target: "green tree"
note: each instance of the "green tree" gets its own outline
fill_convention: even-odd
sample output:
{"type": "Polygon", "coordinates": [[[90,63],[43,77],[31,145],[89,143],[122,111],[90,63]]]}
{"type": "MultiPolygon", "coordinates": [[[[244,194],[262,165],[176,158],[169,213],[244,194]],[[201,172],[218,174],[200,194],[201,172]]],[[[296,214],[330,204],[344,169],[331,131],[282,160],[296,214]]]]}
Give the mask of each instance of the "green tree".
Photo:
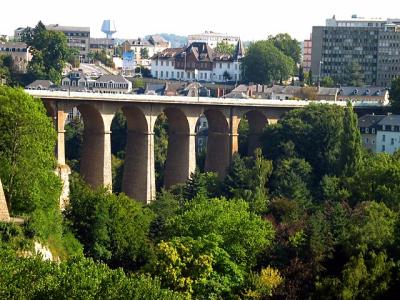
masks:
{"type": "Polygon", "coordinates": [[[188,236],[196,239],[211,234],[221,236],[222,240],[220,247],[226,251],[234,262],[246,268],[254,266],[257,256],[263,249],[271,244],[274,235],[274,231],[270,222],[262,220],[260,217],[250,212],[248,204],[244,200],[204,199],[195,199],[187,203],[182,213],[168,220],[167,225],[167,232],[169,232],[169,236],[188,236]]]}
{"type": "Polygon", "coordinates": [[[390,110],[394,113],[400,113],[400,76],[392,81],[391,86],[389,93],[390,105],[390,110]]]}
{"type": "Polygon", "coordinates": [[[288,113],[275,125],[266,127],[262,139],[264,156],[275,161],[284,157],[289,158],[286,153],[289,151],[290,156],[295,156],[299,158],[303,158],[312,166],[314,182],[318,185],[324,175],[339,175],[338,163],[341,153],[341,146],[343,131],[343,125],[344,109],[338,106],[326,105],[317,105],[313,104],[306,107],[307,108],[293,110],[288,113]],[[286,149],[285,146],[292,145],[286,149]]]}
{"type": "Polygon", "coordinates": [[[295,158],[288,158],[290,159],[285,159],[278,162],[273,174],[273,180],[272,185],[274,193],[277,197],[282,197],[294,200],[299,200],[304,203],[310,200],[311,195],[310,190],[312,171],[310,164],[303,159],[295,158]]]}
{"type": "Polygon", "coordinates": [[[85,254],[99,261],[104,262],[113,267],[123,267],[128,270],[134,270],[140,268],[148,262],[151,252],[150,242],[147,237],[149,232],[150,224],[154,216],[150,210],[142,207],[142,205],[122,194],[114,195],[103,189],[93,191],[79,181],[73,181],[71,187],[70,204],[65,213],[68,220],[73,231],[84,247],[85,254]]]}
{"type": "Polygon", "coordinates": [[[229,44],[228,42],[224,41],[217,43],[217,45],[215,49],[216,52],[219,53],[224,54],[233,55],[235,51],[235,48],[233,44],[229,44]]]}
{"type": "Polygon", "coordinates": [[[334,87],[335,85],[335,83],[332,77],[328,76],[326,76],[322,78],[321,82],[321,86],[324,87],[334,87]]]}
{"type": "Polygon", "coordinates": [[[359,128],[358,127],[358,119],[356,114],[353,110],[351,103],[348,103],[344,114],[343,123],[343,131],[341,145],[340,164],[340,168],[344,175],[350,176],[355,174],[360,164],[362,153],[361,137],[359,128]]]}
{"type": "Polygon", "coordinates": [[[387,293],[390,287],[393,274],[395,268],[395,264],[392,259],[389,258],[385,252],[379,252],[377,255],[375,252],[371,252],[365,255],[360,253],[358,256],[353,256],[344,267],[341,273],[341,279],[329,277],[322,279],[322,282],[317,282],[316,286],[317,288],[316,298],[321,297],[325,299],[384,299],[388,297],[387,293]]]}
{"type": "Polygon", "coordinates": [[[237,265],[226,251],[220,246],[223,242],[221,237],[214,234],[204,236],[194,239],[191,237],[176,237],[168,241],[161,241],[156,248],[156,259],[152,267],[153,273],[160,277],[164,286],[183,293],[194,298],[201,298],[205,297],[210,299],[223,298],[230,298],[234,295],[234,291],[241,285],[244,279],[244,270],[237,265]]]}
{"type": "Polygon", "coordinates": [[[76,258],[63,262],[55,262],[43,261],[41,257],[33,257],[25,258],[10,251],[0,250],[0,299],[94,299],[167,299],[172,300],[185,299],[183,295],[166,289],[162,289],[160,281],[149,276],[133,274],[130,276],[120,269],[111,269],[102,263],[95,263],[92,259],[76,258]]]}
{"type": "Polygon", "coordinates": [[[54,151],[56,136],[51,119],[47,117],[45,109],[41,101],[30,96],[20,89],[15,89],[0,85],[0,177],[3,183],[8,205],[13,214],[29,214],[31,227],[38,235],[45,239],[54,234],[61,235],[61,215],[59,211],[59,199],[61,188],[61,183],[54,173],[55,164],[54,151]]]}
{"type": "Polygon", "coordinates": [[[344,73],[340,81],[343,84],[356,87],[360,87],[364,86],[364,79],[363,72],[361,65],[355,61],[352,61],[351,63],[347,65],[344,71],[344,73]]]}
{"type": "Polygon", "coordinates": [[[48,79],[56,83],[61,83],[61,75],[67,59],[68,61],[73,55],[67,44],[67,39],[64,33],[55,31],[50,31],[46,29],[43,23],[39,22],[35,28],[27,28],[22,35],[22,40],[31,46],[31,52],[33,56],[32,60],[28,63],[28,72],[32,81],[36,79],[48,79]]]}
{"type": "Polygon", "coordinates": [[[289,34],[285,33],[280,33],[275,36],[271,36],[267,39],[272,42],[274,46],[280,50],[287,56],[291,58],[295,63],[296,64],[300,64],[301,60],[301,49],[300,44],[297,40],[292,38],[289,34]]]}
{"type": "Polygon", "coordinates": [[[273,43],[269,41],[258,41],[252,44],[251,43],[243,62],[244,78],[249,82],[264,84],[269,84],[274,81],[285,80],[292,74],[295,66],[294,61],[273,45],[273,43]]]}

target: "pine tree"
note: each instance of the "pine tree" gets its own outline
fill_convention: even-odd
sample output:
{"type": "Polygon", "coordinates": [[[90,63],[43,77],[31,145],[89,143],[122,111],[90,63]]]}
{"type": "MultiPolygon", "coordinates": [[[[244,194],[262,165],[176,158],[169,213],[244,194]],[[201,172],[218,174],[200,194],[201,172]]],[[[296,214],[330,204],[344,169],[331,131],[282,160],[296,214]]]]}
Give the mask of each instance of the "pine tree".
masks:
{"type": "Polygon", "coordinates": [[[358,167],[361,159],[361,138],[357,122],[357,116],[354,112],[351,104],[349,102],[345,109],[345,113],[343,119],[343,131],[341,143],[340,165],[339,167],[342,174],[346,176],[350,176],[354,174],[358,167]]]}

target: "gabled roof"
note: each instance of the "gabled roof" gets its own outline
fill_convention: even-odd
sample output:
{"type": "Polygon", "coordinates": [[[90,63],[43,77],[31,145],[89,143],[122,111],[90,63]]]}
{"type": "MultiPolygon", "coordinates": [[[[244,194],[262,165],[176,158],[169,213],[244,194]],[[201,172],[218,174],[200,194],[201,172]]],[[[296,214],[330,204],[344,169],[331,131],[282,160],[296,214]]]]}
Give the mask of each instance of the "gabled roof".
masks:
{"type": "Polygon", "coordinates": [[[387,91],[388,90],[383,87],[354,87],[348,86],[350,87],[340,87],[339,89],[338,96],[384,96],[387,91]]]}
{"type": "Polygon", "coordinates": [[[384,116],[384,118],[378,122],[378,125],[393,126],[400,126],[400,115],[386,115],[388,116],[384,116]]]}
{"type": "Polygon", "coordinates": [[[386,117],[386,115],[378,115],[368,114],[363,116],[358,119],[358,127],[371,127],[377,125],[380,121],[386,117]]]}
{"type": "Polygon", "coordinates": [[[36,80],[30,84],[25,87],[28,89],[35,89],[40,87],[41,88],[49,89],[50,87],[54,86],[54,83],[52,81],[48,80],[36,80]]]}
{"type": "Polygon", "coordinates": [[[28,45],[26,43],[20,42],[0,42],[0,49],[3,48],[17,48],[24,49],[28,48],[28,45]]]}
{"type": "Polygon", "coordinates": [[[129,81],[122,76],[120,75],[113,75],[107,74],[99,77],[96,81],[97,82],[108,82],[112,81],[116,83],[129,83],[129,81]]]}
{"type": "Polygon", "coordinates": [[[165,59],[172,58],[181,53],[184,51],[184,48],[168,48],[159,53],[157,53],[150,59],[165,59]]]}

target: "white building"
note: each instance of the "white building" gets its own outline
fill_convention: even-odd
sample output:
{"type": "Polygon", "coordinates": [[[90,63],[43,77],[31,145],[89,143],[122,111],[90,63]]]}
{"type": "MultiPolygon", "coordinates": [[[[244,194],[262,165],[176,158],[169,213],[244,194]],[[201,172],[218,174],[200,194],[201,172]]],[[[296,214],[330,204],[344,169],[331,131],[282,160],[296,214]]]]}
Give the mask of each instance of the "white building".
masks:
{"type": "Polygon", "coordinates": [[[233,82],[240,81],[242,72],[241,68],[241,64],[244,53],[244,49],[240,39],[236,46],[234,55],[216,53],[207,43],[201,42],[195,42],[184,48],[170,48],[165,50],[160,53],[153,56],[151,60],[151,73],[154,78],[168,80],[200,81],[209,82],[233,82]]]}
{"type": "Polygon", "coordinates": [[[219,42],[225,42],[232,45],[236,45],[240,40],[241,39],[237,36],[233,36],[225,34],[217,33],[216,33],[212,31],[206,31],[203,33],[197,34],[193,34],[188,36],[188,44],[190,45],[191,43],[200,42],[207,43],[211,48],[215,48],[219,42]]]}
{"type": "Polygon", "coordinates": [[[378,125],[376,139],[376,152],[383,152],[393,154],[396,150],[400,149],[400,115],[388,115],[379,122],[378,125]]]}

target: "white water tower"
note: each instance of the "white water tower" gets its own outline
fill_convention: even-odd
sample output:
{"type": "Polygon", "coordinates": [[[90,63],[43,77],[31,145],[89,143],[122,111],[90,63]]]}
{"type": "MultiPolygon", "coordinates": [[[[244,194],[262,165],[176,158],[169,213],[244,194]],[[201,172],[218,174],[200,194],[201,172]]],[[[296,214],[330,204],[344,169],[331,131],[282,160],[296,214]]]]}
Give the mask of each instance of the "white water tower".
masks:
{"type": "Polygon", "coordinates": [[[109,39],[111,39],[113,34],[116,32],[115,23],[113,20],[104,20],[102,24],[101,31],[106,34],[106,38],[109,39]]]}

